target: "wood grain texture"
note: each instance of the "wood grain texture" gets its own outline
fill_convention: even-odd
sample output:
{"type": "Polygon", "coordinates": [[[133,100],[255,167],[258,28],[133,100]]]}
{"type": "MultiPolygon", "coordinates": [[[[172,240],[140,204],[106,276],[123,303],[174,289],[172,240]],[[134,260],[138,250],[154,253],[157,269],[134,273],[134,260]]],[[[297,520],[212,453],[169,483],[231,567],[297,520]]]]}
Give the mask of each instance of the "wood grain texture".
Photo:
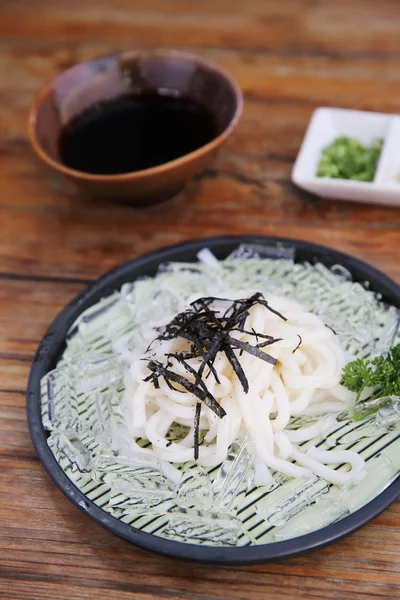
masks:
{"type": "Polygon", "coordinates": [[[184,564],[147,553],[120,540],[99,527],[66,500],[46,475],[32,448],[25,418],[25,391],[30,362],[38,342],[56,313],[88,282],[123,261],[160,246],[202,236],[238,233],[292,236],[325,244],[367,260],[400,282],[400,210],[320,200],[296,189],[290,182],[290,172],[312,111],[320,104],[400,113],[400,3],[395,0],[288,0],[279,3],[272,0],[95,0],[36,0],[3,0],[0,5],[0,510],[0,598],[7,600],[132,600],[221,600],[305,599],[360,600],[400,598],[400,503],[395,503],[371,524],[338,544],[300,558],[256,567],[216,568],[184,564]],[[246,101],[243,118],[211,168],[169,204],[143,212],[111,202],[89,202],[61,180],[51,175],[33,154],[26,139],[27,112],[35,94],[58,73],[78,61],[126,48],[175,47],[197,52],[227,67],[240,82],[246,101]]]}

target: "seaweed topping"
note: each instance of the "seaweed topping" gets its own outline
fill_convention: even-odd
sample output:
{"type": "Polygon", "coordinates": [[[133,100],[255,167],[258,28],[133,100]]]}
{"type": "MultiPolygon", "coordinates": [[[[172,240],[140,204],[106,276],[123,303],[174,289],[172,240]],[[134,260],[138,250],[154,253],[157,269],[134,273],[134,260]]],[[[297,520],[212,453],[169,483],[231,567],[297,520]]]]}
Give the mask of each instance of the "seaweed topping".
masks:
{"type": "Polygon", "coordinates": [[[298,349],[302,343],[303,342],[302,338],[298,333],[297,336],[299,339],[299,341],[297,345],[292,352],[293,355],[298,349]]]}
{"type": "Polygon", "coordinates": [[[201,407],[201,403],[197,402],[196,407],[194,422],[194,459],[197,460],[199,455],[199,443],[200,425],[201,407]]]}
{"type": "Polygon", "coordinates": [[[285,317],[270,306],[261,293],[255,293],[250,298],[231,301],[223,298],[205,297],[194,301],[186,311],[180,313],[168,324],[159,330],[159,334],[149,346],[148,352],[155,341],[163,341],[183,338],[189,342],[189,349],[183,352],[166,354],[167,364],[149,358],[147,367],[151,372],[144,381],[151,381],[156,388],[160,387],[159,380],[161,376],[170,388],[179,391],[175,384],[182,387],[197,398],[194,426],[194,445],[195,459],[198,457],[201,401],[220,418],[224,417],[226,412],[206,387],[205,379],[212,375],[217,383],[220,383],[214,363],[218,353],[224,353],[246,394],[249,390],[249,383],[235,350],[239,350],[239,356],[246,352],[272,365],[277,365],[277,360],[262,349],[281,340],[252,330],[247,332],[244,327],[251,308],[259,304],[286,322],[285,317]],[[254,338],[254,344],[236,339],[232,334],[236,331],[254,338]],[[182,365],[191,378],[189,379],[173,370],[174,360],[182,365]],[[201,358],[201,365],[195,369],[187,360],[201,358]],[[223,307],[226,303],[226,310],[214,310],[215,303],[223,307]]]}

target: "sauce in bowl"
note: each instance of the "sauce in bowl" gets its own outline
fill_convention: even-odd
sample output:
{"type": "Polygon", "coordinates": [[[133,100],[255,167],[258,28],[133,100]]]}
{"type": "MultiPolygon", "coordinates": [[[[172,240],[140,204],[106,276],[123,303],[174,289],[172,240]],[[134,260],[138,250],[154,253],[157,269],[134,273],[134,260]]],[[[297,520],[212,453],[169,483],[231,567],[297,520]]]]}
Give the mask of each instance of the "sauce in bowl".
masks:
{"type": "Polygon", "coordinates": [[[207,107],[188,97],[167,95],[150,92],[138,95],[127,95],[98,103],[88,108],[78,115],[63,128],[59,141],[59,154],[62,162],[70,168],[91,174],[114,175],[144,170],[172,161],[198,149],[213,140],[219,133],[218,124],[213,114],[207,107]]]}

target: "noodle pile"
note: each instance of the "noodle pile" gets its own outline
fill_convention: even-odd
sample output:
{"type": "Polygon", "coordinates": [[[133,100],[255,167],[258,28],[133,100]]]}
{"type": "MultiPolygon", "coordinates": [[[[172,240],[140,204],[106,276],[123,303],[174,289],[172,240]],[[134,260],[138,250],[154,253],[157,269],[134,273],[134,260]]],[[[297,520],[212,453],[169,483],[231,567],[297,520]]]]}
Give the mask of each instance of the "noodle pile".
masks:
{"type": "MultiPolygon", "coordinates": [[[[341,485],[359,482],[365,475],[363,459],[354,451],[321,451],[315,446],[303,452],[300,445],[316,437],[336,422],[332,413],[347,409],[354,395],[339,384],[346,359],[334,332],[324,324],[320,318],[306,311],[295,301],[275,296],[267,296],[268,304],[286,319],[258,304],[250,308],[243,330],[231,332],[232,338],[254,345],[254,336],[244,331],[279,339],[268,347],[268,353],[277,360],[277,364],[270,364],[249,353],[233,350],[250,384],[246,393],[227,357],[222,353],[217,354],[213,365],[218,379],[206,370],[202,375],[202,379],[211,393],[227,414],[221,419],[206,405],[201,405],[200,428],[204,441],[198,448],[198,465],[209,468],[219,465],[226,457],[232,441],[245,436],[254,444],[258,465],[283,473],[290,477],[300,477],[310,473],[323,477],[330,483],[341,485]],[[310,425],[299,429],[288,428],[291,417],[322,416],[310,425]],[[333,466],[348,463],[351,468],[337,470],[333,466]]],[[[149,361],[167,362],[174,372],[195,383],[194,373],[199,370],[202,361],[200,357],[189,358],[190,372],[180,361],[170,357],[171,353],[187,353],[190,343],[181,337],[167,340],[157,339],[162,323],[156,323],[147,329],[146,339],[131,358],[131,365],[125,376],[125,388],[123,402],[128,428],[134,438],[147,438],[153,446],[146,451],[163,460],[172,463],[183,463],[194,459],[194,423],[198,398],[178,384],[172,387],[160,377],[158,389],[149,379],[149,361]],[[167,439],[173,423],[190,428],[185,436],[175,441],[167,439]],[[152,342],[147,352],[145,346],[152,342]]],[[[243,298],[244,294],[227,293],[222,296],[231,300],[243,298]]],[[[212,309],[218,314],[222,314],[223,308],[216,299],[212,309]]]]}

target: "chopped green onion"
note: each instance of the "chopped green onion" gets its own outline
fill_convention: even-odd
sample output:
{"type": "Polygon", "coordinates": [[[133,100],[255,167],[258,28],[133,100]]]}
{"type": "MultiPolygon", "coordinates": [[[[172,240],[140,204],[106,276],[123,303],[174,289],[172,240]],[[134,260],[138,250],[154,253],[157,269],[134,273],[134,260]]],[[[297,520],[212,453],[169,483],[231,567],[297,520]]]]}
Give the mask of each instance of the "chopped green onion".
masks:
{"type": "Polygon", "coordinates": [[[358,181],[372,182],[376,171],[377,165],[383,146],[383,139],[379,138],[372,140],[370,147],[365,146],[358,140],[346,137],[338,137],[329,145],[323,149],[316,173],[318,177],[323,177],[344,179],[348,179],[358,181]]]}

